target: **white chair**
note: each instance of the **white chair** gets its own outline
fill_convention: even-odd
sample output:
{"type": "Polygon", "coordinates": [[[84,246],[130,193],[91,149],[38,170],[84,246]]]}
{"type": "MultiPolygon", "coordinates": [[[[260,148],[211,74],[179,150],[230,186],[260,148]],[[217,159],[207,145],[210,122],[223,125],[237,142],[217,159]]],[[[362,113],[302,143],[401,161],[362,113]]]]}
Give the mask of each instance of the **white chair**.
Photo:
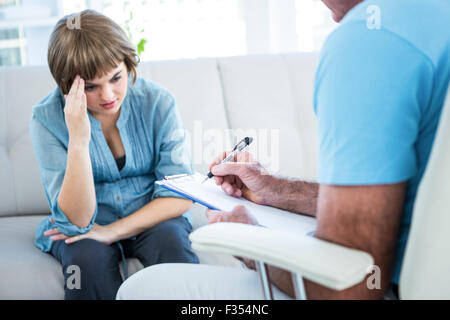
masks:
{"type": "Polygon", "coordinates": [[[450,90],[448,90],[446,102],[441,117],[439,126],[427,168],[419,187],[415,203],[412,223],[406,249],[399,285],[399,294],[402,299],[450,299],[450,230],[450,104],[450,90]]]}
{"type": "MultiPolygon", "coordinates": [[[[343,290],[359,283],[364,279],[374,262],[372,257],[367,253],[320,240],[307,235],[294,235],[277,230],[248,225],[232,223],[217,223],[199,228],[191,234],[192,247],[196,250],[228,254],[255,259],[265,298],[271,299],[272,295],[266,272],[266,263],[289,271],[295,275],[293,281],[297,299],[307,299],[302,282],[304,278],[335,290],[343,290]]],[[[399,294],[401,299],[450,299],[450,229],[450,92],[442,113],[439,126],[427,168],[420,184],[415,202],[413,217],[399,284],[399,294]]]]}

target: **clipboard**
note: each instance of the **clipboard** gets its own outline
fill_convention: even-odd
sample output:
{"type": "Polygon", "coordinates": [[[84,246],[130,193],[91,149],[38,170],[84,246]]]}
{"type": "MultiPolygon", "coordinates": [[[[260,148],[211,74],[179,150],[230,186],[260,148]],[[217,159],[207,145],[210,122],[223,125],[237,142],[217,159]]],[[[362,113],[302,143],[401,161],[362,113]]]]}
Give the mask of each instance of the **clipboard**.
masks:
{"type": "Polygon", "coordinates": [[[156,181],[156,185],[157,184],[166,189],[176,193],[185,198],[189,199],[206,207],[212,210],[221,210],[215,206],[210,203],[205,199],[201,199],[198,194],[193,194],[187,190],[192,184],[200,183],[207,177],[198,173],[193,174],[195,175],[181,174],[179,175],[165,176],[164,180],[156,181]]]}
{"type": "Polygon", "coordinates": [[[154,182],[166,189],[176,193],[183,197],[191,200],[213,210],[224,211],[231,211],[238,205],[242,205],[246,207],[252,215],[256,217],[261,225],[272,228],[280,228],[286,231],[303,232],[306,234],[314,231],[316,227],[316,219],[308,216],[298,214],[272,207],[254,203],[244,198],[238,198],[230,196],[223,191],[220,186],[216,186],[214,178],[202,183],[206,176],[199,173],[191,175],[181,175],[167,176],[162,180],[154,182]]]}

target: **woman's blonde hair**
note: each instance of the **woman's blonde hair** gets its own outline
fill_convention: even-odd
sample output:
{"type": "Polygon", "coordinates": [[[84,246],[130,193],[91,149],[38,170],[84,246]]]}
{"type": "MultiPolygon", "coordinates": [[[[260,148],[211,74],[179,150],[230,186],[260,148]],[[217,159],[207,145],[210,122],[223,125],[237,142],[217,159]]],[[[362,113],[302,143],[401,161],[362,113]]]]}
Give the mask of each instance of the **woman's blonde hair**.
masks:
{"type": "Polygon", "coordinates": [[[50,37],[48,49],[48,64],[52,75],[63,94],[67,94],[76,76],[79,75],[86,80],[90,80],[103,76],[115,68],[121,63],[124,62],[127,68],[128,74],[133,75],[133,85],[136,80],[136,69],[139,62],[136,50],[125,33],[119,25],[109,18],[93,10],[86,10],[79,13],[70,15],[63,18],[57,23],[50,37]],[[78,21],[75,27],[72,23],[72,20],[78,21]]]}

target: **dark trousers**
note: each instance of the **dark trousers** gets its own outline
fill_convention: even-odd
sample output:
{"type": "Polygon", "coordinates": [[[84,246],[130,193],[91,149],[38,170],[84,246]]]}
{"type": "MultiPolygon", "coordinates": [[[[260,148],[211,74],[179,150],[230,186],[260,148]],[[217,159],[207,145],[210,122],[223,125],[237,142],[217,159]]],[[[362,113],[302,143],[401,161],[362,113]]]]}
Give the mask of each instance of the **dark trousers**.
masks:
{"type": "Polygon", "coordinates": [[[165,221],[137,235],[135,240],[125,240],[107,245],[92,239],[84,239],[68,245],[63,241],[57,241],[53,243],[50,253],[61,263],[65,281],[64,287],[65,293],[65,299],[115,299],[117,291],[122,283],[122,279],[119,269],[119,263],[122,257],[120,246],[122,246],[125,257],[137,257],[145,267],[161,263],[199,263],[198,257],[192,250],[188,235],[192,230],[192,226],[186,218],[182,216],[165,221]],[[79,275],[78,286],[74,277],[79,275]]]}

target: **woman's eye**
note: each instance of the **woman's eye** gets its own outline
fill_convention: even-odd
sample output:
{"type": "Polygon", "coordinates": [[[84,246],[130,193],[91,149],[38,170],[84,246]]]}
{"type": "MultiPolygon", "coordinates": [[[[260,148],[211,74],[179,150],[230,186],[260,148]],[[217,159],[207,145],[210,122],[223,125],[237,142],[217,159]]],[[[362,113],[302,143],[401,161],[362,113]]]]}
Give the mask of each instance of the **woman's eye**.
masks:
{"type": "Polygon", "coordinates": [[[88,92],[93,90],[95,87],[85,87],[85,91],[89,91],[88,92]]]}
{"type": "Polygon", "coordinates": [[[116,82],[120,80],[122,78],[120,76],[112,79],[114,80],[112,81],[116,82]]]}

